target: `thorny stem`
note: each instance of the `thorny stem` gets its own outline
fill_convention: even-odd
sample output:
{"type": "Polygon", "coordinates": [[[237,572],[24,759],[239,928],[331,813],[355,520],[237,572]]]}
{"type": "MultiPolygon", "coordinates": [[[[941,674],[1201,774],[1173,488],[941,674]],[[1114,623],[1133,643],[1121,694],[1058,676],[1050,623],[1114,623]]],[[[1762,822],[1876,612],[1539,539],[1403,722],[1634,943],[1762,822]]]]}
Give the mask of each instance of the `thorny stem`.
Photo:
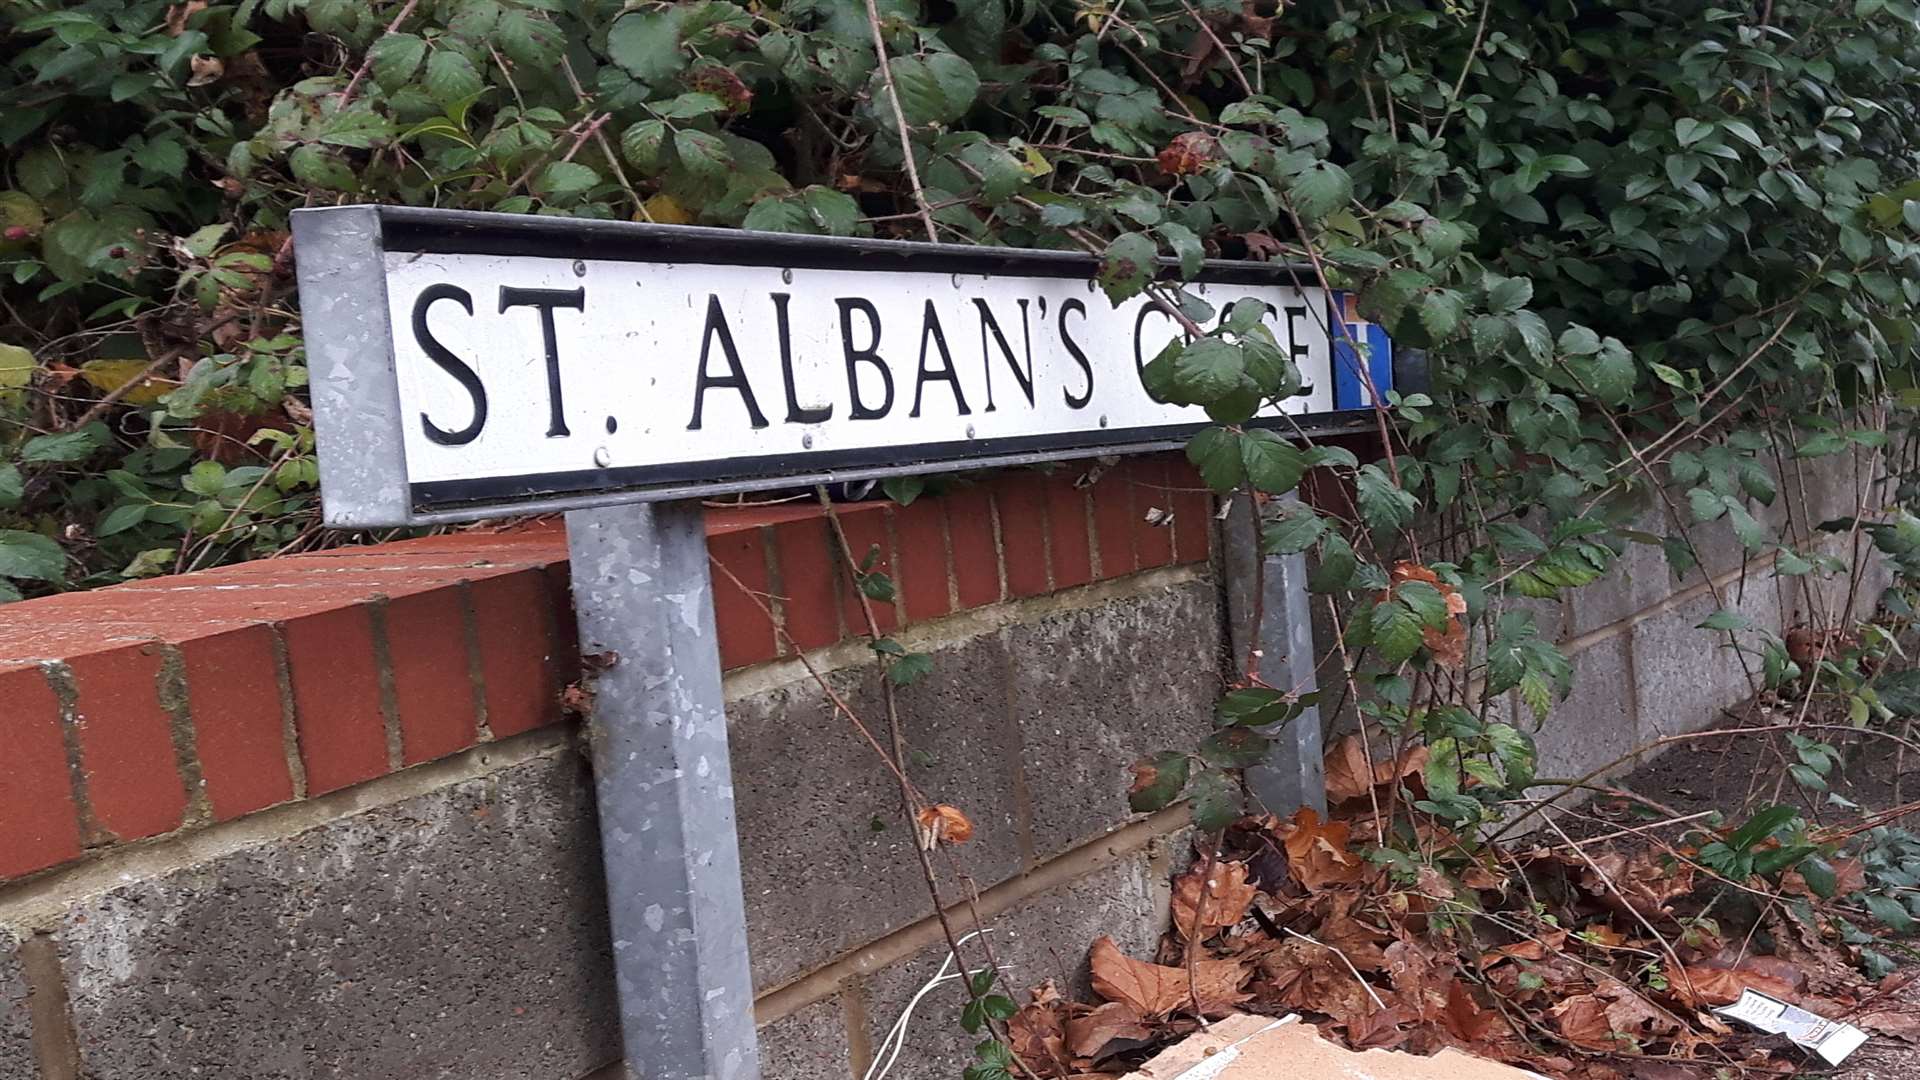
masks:
{"type": "MultiPolygon", "coordinates": [[[[895,775],[901,780],[902,810],[922,874],[951,956],[960,970],[969,1000],[980,1002],[981,996],[975,989],[941,895],[928,843],[922,843],[915,799],[918,794],[904,775],[904,740],[893,680],[887,676],[893,659],[877,652],[882,670],[881,687],[897,758],[892,762],[895,775]]],[[[850,575],[858,575],[859,560],[852,550],[836,505],[824,485],[814,489],[831,525],[839,550],[850,575]]],[[[872,600],[859,586],[855,578],[856,588],[870,640],[877,641],[882,637],[872,600]]],[[[990,1031],[1004,1044],[1011,1046],[1011,1038],[1000,1023],[982,1009],[981,1014],[990,1031]]],[[[1000,970],[984,931],[978,935],[989,966],[999,979],[1000,970]]],[[[1031,1080],[1041,1080],[1016,1054],[1014,1061],[1031,1080]]],[[[984,930],[977,907],[970,896],[969,902],[978,932],[984,930]]]]}
{"type": "Polygon", "coordinates": [[[876,0],[865,0],[865,8],[879,67],[893,110],[904,163],[914,199],[929,242],[934,244],[939,241],[931,209],[918,173],[910,131],[895,81],[877,7],[876,0]]]}

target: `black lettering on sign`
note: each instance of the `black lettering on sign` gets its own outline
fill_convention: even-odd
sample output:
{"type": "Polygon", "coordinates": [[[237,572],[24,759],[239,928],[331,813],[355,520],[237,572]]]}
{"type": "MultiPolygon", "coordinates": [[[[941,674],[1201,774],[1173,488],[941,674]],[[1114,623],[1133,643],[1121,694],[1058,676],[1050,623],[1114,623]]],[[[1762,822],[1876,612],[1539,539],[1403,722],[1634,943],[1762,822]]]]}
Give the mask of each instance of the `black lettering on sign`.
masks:
{"type": "Polygon", "coordinates": [[[971,301],[977,307],[980,320],[983,364],[986,382],[987,404],[984,411],[995,411],[991,377],[992,361],[988,338],[989,332],[998,345],[1004,359],[1030,404],[1035,404],[1035,393],[1033,385],[1033,363],[1030,328],[1027,320],[1029,300],[1023,297],[1017,301],[1021,311],[1021,325],[1026,360],[1024,371],[984,299],[975,298],[971,301]]]}
{"type": "Polygon", "coordinates": [[[501,286],[499,296],[499,312],[504,313],[515,306],[532,306],[538,309],[542,329],[550,409],[549,437],[564,437],[570,434],[565,418],[554,315],[556,307],[584,311],[584,287],[567,290],[521,288],[501,286]]]}
{"type": "Polygon", "coordinates": [[[1057,324],[1060,337],[1063,345],[1082,370],[1086,385],[1084,392],[1078,397],[1063,387],[1063,395],[1067,404],[1075,410],[1085,408],[1093,396],[1094,376],[1090,361],[1080,344],[1071,337],[1067,328],[1066,317],[1070,311],[1077,311],[1084,321],[1086,314],[1085,304],[1079,299],[1070,298],[1062,303],[1057,324]]]}
{"type": "Polygon", "coordinates": [[[787,408],[786,423],[821,423],[831,418],[834,409],[830,406],[804,410],[798,403],[792,352],[791,332],[788,308],[791,294],[777,292],[769,294],[775,306],[777,331],[787,408]]]}
{"type": "Polygon", "coordinates": [[[923,310],[923,332],[921,340],[914,401],[910,416],[918,418],[921,414],[923,392],[928,381],[942,381],[948,383],[953,393],[959,415],[969,415],[971,410],[967,406],[943,331],[940,325],[932,301],[927,300],[923,310]],[[937,346],[943,365],[937,369],[929,369],[927,365],[929,339],[937,346]]]}
{"type": "Polygon", "coordinates": [[[881,324],[879,314],[872,303],[862,298],[837,298],[841,333],[851,405],[849,418],[855,420],[884,418],[894,402],[894,382],[890,369],[877,352],[881,337],[881,324]],[[884,401],[876,408],[867,405],[861,395],[858,366],[865,363],[878,370],[884,383],[884,401]],[[865,316],[871,333],[871,342],[863,348],[854,347],[850,315],[857,310],[865,316]]]}
{"type": "Polygon", "coordinates": [[[698,365],[692,416],[688,430],[701,429],[705,393],[709,387],[723,387],[739,390],[753,428],[765,428],[768,422],[760,410],[741,364],[735,344],[717,295],[710,294],[698,365]],[[708,364],[711,346],[717,335],[729,372],[725,377],[710,377],[708,364]]]}
{"type": "Polygon", "coordinates": [[[463,445],[472,441],[478,436],[487,418],[488,404],[485,388],[477,372],[433,337],[427,323],[428,310],[434,302],[445,299],[457,302],[472,316],[473,308],[470,293],[456,286],[444,283],[430,286],[419,295],[412,311],[412,328],[417,343],[434,363],[454,378],[468,393],[472,402],[472,418],[465,428],[450,432],[438,427],[422,410],[420,418],[424,433],[430,441],[442,445],[463,445]]]}
{"type": "Polygon", "coordinates": [[[1286,308],[1288,341],[1291,356],[1298,361],[1308,356],[1310,351],[1309,347],[1300,343],[1300,335],[1296,328],[1296,323],[1307,318],[1309,309],[1305,306],[1291,306],[1286,308]]]}
{"type": "MultiPolygon", "coordinates": [[[[1155,303],[1149,302],[1142,305],[1136,318],[1134,333],[1133,348],[1136,364],[1136,370],[1145,389],[1144,369],[1148,362],[1148,358],[1144,357],[1142,347],[1142,334],[1144,321],[1149,315],[1156,314],[1171,321],[1171,317],[1155,303]]],[[[1147,393],[1152,400],[1164,404],[1168,400],[1147,389],[1147,393]]]]}

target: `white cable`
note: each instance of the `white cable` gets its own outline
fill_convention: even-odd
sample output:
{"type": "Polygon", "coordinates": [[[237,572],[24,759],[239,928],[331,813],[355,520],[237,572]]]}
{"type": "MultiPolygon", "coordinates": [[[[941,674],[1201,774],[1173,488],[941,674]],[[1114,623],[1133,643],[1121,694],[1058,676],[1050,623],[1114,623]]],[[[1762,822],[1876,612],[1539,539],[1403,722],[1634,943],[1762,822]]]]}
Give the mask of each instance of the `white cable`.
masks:
{"type": "MultiPolygon", "coordinates": [[[[956,954],[950,950],[935,976],[922,986],[909,1001],[876,1051],[874,1059],[863,1080],[884,1080],[896,1063],[906,1044],[906,1034],[914,1010],[922,1000],[941,983],[958,979],[969,979],[987,968],[977,969],[973,972],[949,972],[956,959],[956,954]]],[[[993,932],[991,927],[966,934],[957,940],[956,947],[961,946],[981,934],[993,932]]]]}

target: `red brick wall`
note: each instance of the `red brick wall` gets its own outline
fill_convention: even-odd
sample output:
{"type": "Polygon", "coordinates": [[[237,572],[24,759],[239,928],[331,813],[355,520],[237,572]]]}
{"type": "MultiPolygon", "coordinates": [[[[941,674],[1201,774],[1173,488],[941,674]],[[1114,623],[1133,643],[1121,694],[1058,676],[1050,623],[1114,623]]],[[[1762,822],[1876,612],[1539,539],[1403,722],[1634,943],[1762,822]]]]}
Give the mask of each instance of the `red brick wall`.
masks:
{"type": "MultiPolygon", "coordinates": [[[[266,561],[0,607],[0,731],[7,757],[0,774],[0,880],[45,870],[109,846],[230,819],[282,802],[330,791],[560,720],[558,693],[577,676],[563,529],[551,521],[504,532],[471,532],[266,561]]],[[[841,506],[840,518],[857,559],[878,545],[878,563],[897,583],[897,605],[875,605],[882,629],[1209,556],[1211,500],[1182,459],[1169,455],[1129,460],[1080,487],[1084,468],[1014,472],[904,507],[878,502],[841,506]],[[1173,513],[1172,523],[1150,524],[1153,510],[1173,513]]],[[[711,556],[732,574],[714,574],[722,664],[734,669],[792,654],[793,644],[812,649],[864,632],[864,615],[824,513],[810,502],[709,511],[711,556]]]]}

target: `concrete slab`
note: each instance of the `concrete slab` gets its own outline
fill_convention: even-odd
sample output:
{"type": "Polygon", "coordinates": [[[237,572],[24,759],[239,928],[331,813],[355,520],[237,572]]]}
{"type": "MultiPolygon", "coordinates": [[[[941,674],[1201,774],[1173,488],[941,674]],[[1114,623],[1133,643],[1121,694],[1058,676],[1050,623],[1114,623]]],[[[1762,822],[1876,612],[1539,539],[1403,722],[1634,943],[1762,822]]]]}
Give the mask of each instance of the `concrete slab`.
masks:
{"type": "Polygon", "coordinates": [[[71,907],[57,937],[85,1074],[91,1080],[313,1080],[320,1077],[396,1080],[579,1076],[616,1057],[619,1049],[597,839],[583,760],[564,749],[489,775],[328,823],[270,845],[250,848],[116,888],[71,907]]]}
{"type": "Polygon", "coordinates": [[[1131,779],[1127,766],[1148,753],[1191,745],[1211,727],[1211,713],[1221,691],[1221,624],[1218,589],[1202,580],[1174,587],[1161,594],[1059,615],[1006,631],[1006,648],[1012,662],[1010,706],[1019,726],[1026,791],[1030,798],[1037,858],[1053,855],[1122,824],[1130,816],[1124,798],[1131,779]]]}
{"type": "Polygon", "coordinates": [[[843,1007],[838,998],[817,1003],[759,1029],[761,1075],[767,1080],[854,1080],[843,1007]]]}
{"type": "Polygon", "coordinates": [[[33,1043],[28,986],[18,953],[19,937],[11,930],[0,926],[0,1076],[31,1080],[39,1075],[33,1043]]]}

